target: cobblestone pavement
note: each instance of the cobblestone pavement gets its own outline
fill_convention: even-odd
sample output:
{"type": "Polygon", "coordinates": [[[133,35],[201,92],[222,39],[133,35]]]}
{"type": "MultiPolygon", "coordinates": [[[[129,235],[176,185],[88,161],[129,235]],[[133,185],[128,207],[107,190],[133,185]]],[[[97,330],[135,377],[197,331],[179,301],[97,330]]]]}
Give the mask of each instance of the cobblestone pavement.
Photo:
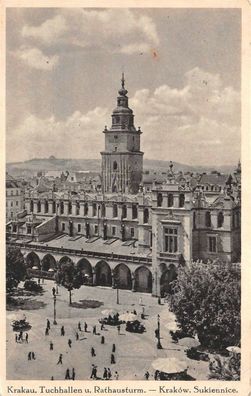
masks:
{"type": "Polygon", "coordinates": [[[166,324],[174,321],[174,316],[169,310],[167,304],[158,305],[157,299],[148,294],[131,292],[126,290],[119,290],[119,304],[116,303],[116,295],[117,291],[110,288],[84,286],[73,292],[73,303],[82,300],[96,300],[104,303],[100,307],[87,309],[71,307],[68,304],[68,291],[60,286],[56,304],[57,316],[57,325],[53,325],[53,300],[51,290],[54,282],[47,280],[44,285],[45,294],[30,298],[37,301],[42,302],[46,305],[40,309],[7,311],[7,379],[15,380],[19,379],[50,380],[52,376],[57,380],[64,380],[66,368],[74,368],[76,372],[76,380],[90,380],[91,367],[93,363],[98,366],[97,375],[102,378],[104,367],[110,367],[114,378],[114,372],[117,371],[121,380],[144,380],[144,373],[148,370],[151,375],[149,379],[153,379],[154,370],[151,366],[152,361],[159,357],[176,357],[187,362],[188,368],[188,374],[198,380],[206,380],[208,375],[208,362],[199,362],[186,358],[183,347],[172,343],[166,324]],[[142,334],[128,333],[125,329],[125,325],[121,325],[121,334],[119,335],[116,327],[106,326],[104,330],[100,331],[100,325],[98,321],[102,316],[101,311],[108,308],[116,308],[120,313],[135,310],[141,314],[144,305],[146,319],[142,321],[147,330],[142,334]],[[15,334],[12,329],[11,322],[23,312],[32,326],[29,332],[29,343],[15,343],[15,334]],[[156,349],[156,340],[154,332],[157,327],[157,314],[160,314],[160,322],[162,350],[156,349]],[[79,341],[75,337],[78,321],[88,324],[89,333],[79,332],[79,341]],[[113,342],[116,343],[115,364],[110,363],[113,342]],[[46,322],[48,318],[51,323],[51,329],[49,335],[45,335],[46,322]],[[28,361],[28,351],[34,351],[37,359],[28,361]],[[63,365],[57,365],[59,353],[63,353],[63,365]],[[60,329],[63,324],[65,328],[65,336],[60,336],[60,329]],[[97,325],[97,335],[92,334],[92,325],[97,325]],[[96,350],[96,357],[91,357],[91,346],[96,350]],[[51,340],[55,346],[51,352],[49,346],[51,340]],[[72,341],[72,347],[67,346],[69,337],[72,341]],[[101,335],[105,336],[105,343],[101,344],[101,335]],[[143,305],[140,305],[140,297],[143,305]]]}

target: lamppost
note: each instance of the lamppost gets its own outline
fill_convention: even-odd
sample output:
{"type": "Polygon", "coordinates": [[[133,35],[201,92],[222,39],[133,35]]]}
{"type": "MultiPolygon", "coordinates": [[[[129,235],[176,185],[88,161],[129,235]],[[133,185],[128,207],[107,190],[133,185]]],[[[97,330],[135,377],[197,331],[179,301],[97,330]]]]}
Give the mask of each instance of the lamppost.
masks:
{"type": "Polygon", "coordinates": [[[54,304],[54,317],[53,324],[56,325],[57,325],[56,316],[56,295],[53,296],[54,304]]]}
{"type": "Polygon", "coordinates": [[[160,316],[158,313],[157,318],[157,330],[158,328],[157,335],[158,340],[157,345],[157,349],[163,349],[160,341],[160,316]]]}

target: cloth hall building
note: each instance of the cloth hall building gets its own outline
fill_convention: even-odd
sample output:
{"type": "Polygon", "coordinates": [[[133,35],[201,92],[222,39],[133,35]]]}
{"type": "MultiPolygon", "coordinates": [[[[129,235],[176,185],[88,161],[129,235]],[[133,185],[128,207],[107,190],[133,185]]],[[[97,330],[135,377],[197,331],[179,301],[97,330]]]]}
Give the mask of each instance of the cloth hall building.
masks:
{"type": "Polygon", "coordinates": [[[100,190],[89,193],[84,192],[59,191],[39,192],[35,189],[26,191],[25,196],[25,210],[7,223],[7,244],[19,246],[25,257],[27,265],[44,273],[55,271],[64,262],[70,262],[83,272],[83,283],[90,285],[102,285],[152,293],[155,297],[162,295],[169,291],[170,282],[175,278],[177,267],[182,266],[191,261],[201,260],[205,262],[217,259],[226,262],[240,262],[240,165],[236,172],[237,177],[230,175],[222,185],[213,184],[208,188],[199,183],[195,186],[181,178],[176,176],[171,162],[165,181],[158,185],[153,182],[150,192],[142,187],[143,163],[143,153],[140,148],[142,130],[135,128],[133,111],[129,108],[124,76],[122,76],[122,84],[117,96],[117,105],[112,114],[112,124],[110,128],[104,127],[105,147],[101,153],[102,161],[101,177],[102,183],[100,190]]]}

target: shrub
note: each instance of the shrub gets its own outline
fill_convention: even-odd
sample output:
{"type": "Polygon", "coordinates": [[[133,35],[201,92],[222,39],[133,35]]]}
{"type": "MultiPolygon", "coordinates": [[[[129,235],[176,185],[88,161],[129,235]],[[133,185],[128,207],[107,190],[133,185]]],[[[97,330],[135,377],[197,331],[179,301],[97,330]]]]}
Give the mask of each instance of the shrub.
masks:
{"type": "Polygon", "coordinates": [[[36,281],[30,280],[26,280],[24,284],[24,289],[28,291],[39,293],[43,291],[43,290],[42,286],[35,282],[36,281]]]}

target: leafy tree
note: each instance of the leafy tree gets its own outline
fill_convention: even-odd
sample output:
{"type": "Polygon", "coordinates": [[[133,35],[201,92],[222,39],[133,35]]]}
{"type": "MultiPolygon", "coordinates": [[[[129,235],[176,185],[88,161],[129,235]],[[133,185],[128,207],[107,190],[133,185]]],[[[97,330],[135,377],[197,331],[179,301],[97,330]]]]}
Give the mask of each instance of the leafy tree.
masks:
{"type": "Polygon", "coordinates": [[[24,288],[25,290],[37,293],[41,293],[43,290],[42,286],[36,282],[32,280],[26,280],[24,284],[24,288]]]}
{"type": "Polygon", "coordinates": [[[81,271],[75,268],[73,264],[69,261],[69,262],[64,263],[58,271],[56,275],[56,281],[67,289],[69,293],[69,305],[73,304],[72,303],[72,290],[77,289],[79,289],[83,283],[82,275],[81,271]]]}
{"type": "Polygon", "coordinates": [[[7,292],[11,292],[12,290],[18,286],[19,282],[25,280],[26,276],[27,276],[25,263],[24,258],[21,252],[18,248],[10,246],[7,246],[6,255],[6,288],[7,292]]]}
{"type": "Polygon", "coordinates": [[[179,269],[177,278],[173,285],[174,294],[172,295],[170,300],[172,309],[181,325],[182,329],[189,334],[197,334],[202,345],[218,349],[222,349],[231,345],[237,345],[240,341],[240,304],[241,300],[240,285],[240,265],[216,263],[211,264],[195,263],[191,263],[185,267],[179,269]]]}

